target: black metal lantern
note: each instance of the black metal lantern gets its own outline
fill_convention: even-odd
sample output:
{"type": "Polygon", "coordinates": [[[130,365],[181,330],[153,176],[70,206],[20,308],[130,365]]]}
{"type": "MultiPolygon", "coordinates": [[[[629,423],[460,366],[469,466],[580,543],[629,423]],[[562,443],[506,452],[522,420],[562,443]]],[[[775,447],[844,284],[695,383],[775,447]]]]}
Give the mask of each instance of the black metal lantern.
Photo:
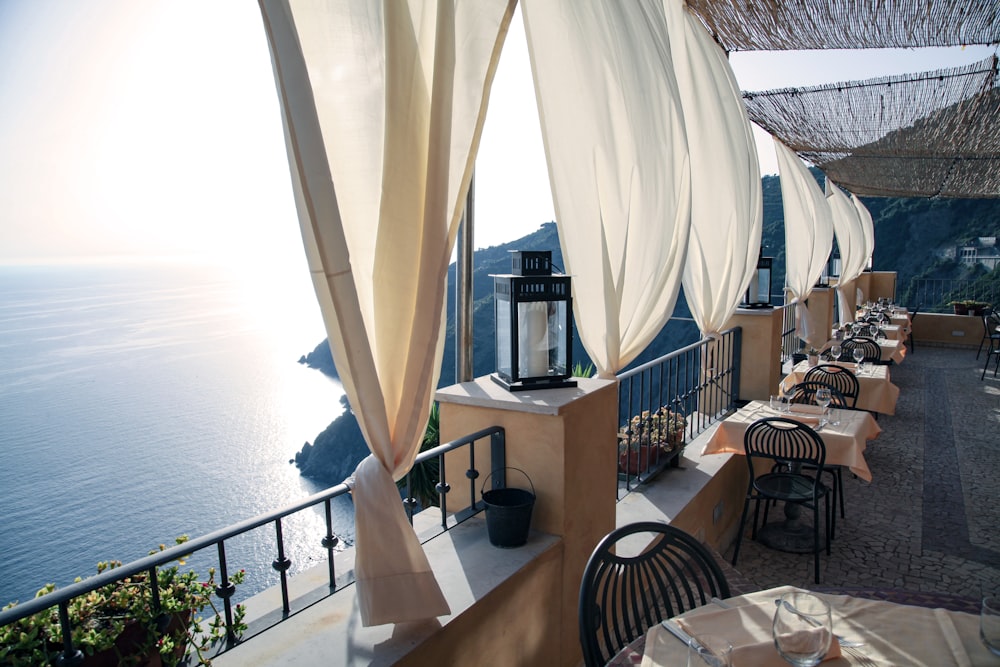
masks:
{"type": "Polygon", "coordinates": [[[767,308],[772,307],[771,298],[771,278],[773,258],[762,256],[763,248],[761,248],[757,263],[741,305],[745,308],[767,308]]]}
{"type": "Polygon", "coordinates": [[[842,270],[842,263],[839,251],[839,247],[834,246],[829,259],[829,274],[830,278],[839,278],[842,270]]]}
{"type": "Polygon", "coordinates": [[[551,251],[514,251],[512,255],[512,273],[508,275],[494,275],[496,340],[496,372],[491,376],[495,382],[512,391],[576,386],[576,382],[568,379],[571,375],[572,361],[572,306],[570,276],[552,273],[551,251]]]}

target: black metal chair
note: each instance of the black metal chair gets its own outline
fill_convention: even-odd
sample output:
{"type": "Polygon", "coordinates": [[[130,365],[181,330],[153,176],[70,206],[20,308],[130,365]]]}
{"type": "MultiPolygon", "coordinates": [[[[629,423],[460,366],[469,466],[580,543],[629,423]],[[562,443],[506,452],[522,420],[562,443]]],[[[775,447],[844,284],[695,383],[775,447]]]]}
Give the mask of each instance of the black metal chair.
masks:
{"type": "Polygon", "coordinates": [[[751,501],[755,504],[751,538],[756,540],[760,503],[765,500],[764,525],[767,523],[768,501],[773,500],[798,505],[813,512],[813,546],[815,583],[820,582],[820,499],[825,501],[825,530],[827,555],[830,555],[830,529],[832,518],[830,507],[830,489],[820,481],[819,475],[813,476],[801,471],[802,467],[821,471],[825,464],[825,445],[817,433],[807,425],[791,419],[772,417],[756,421],[749,426],[744,435],[744,448],[749,471],[749,482],[735,545],[732,563],[736,565],[751,501]],[[760,459],[772,461],[771,473],[758,474],[755,469],[755,462],[760,459]]]}
{"type": "Polygon", "coordinates": [[[707,548],[686,532],[661,522],[639,522],[617,528],[602,539],[590,557],[583,573],[579,602],[579,631],[585,664],[589,667],[603,666],[624,647],[654,625],[665,619],[710,602],[713,597],[730,597],[729,586],[721,569],[707,548]]]}
{"type": "Polygon", "coordinates": [[[982,314],[982,319],[984,332],[977,353],[976,359],[978,360],[985,344],[989,343],[989,347],[995,347],[1000,341],[1000,332],[997,331],[997,327],[1000,326],[1000,316],[993,309],[988,309],[982,314]]]}
{"type": "MultiPolygon", "coordinates": [[[[824,387],[831,390],[831,399],[830,407],[841,409],[854,409],[859,392],[859,386],[856,376],[849,369],[834,365],[819,365],[807,371],[805,380],[795,385],[791,390],[793,394],[789,402],[796,403],[815,404],[815,393],[817,388],[824,387]],[[850,395],[845,394],[839,387],[849,386],[850,395]],[[829,372],[824,371],[814,372],[827,367],[837,370],[829,372]]],[[[839,506],[841,518],[846,518],[843,479],[843,465],[825,465],[822,470],[830,475],[832,479],[833,500],[834,506],[839,506]]],[[[831,538],[835,533],[835,520],[831,525],[831,538]]]]}
{"type": "Polygon", "coordinates": [[[864,354],[863,361],[878,364],[882,364],[881,349],[876,341],[870,338],[862,336],[853,336],[846,339],[841,343],[842,355],[849,359],[853,359],[853,350],[857,348],[861,348],[864,354]]]}
{"type": "Polygon", "coordinates": [[[915,351],[915,344],[913,338],[913,325],[916,318],[921,308],[921,304],[918,304],[915,308],[910,317],[910,329],[909,333],[907,337],[907,343],[910,345],[911,351],[915,351]]]}
{"type": "Polygon", "coordinates": [[[990,344],[987,350],[987,355],[981,377],[981,381],[985,379],[985,375],[992,357],[996,355],[996,359],[994,369],[994,377],[997,377],[997,373],[1000,368],[1000,340],[996,340],[990,339],[990,344]]]}
{"type": "Polygon", "coordinates": [[[827,384],[838,390],[845,400],[843,406],[835,401],[830,404],[839,407],[855,408],[860,394],[860,384],[855,374],[848,368],[834,364],[820,364],[807,370],[803,379],[807,382],[819,382],[827,384]]]}

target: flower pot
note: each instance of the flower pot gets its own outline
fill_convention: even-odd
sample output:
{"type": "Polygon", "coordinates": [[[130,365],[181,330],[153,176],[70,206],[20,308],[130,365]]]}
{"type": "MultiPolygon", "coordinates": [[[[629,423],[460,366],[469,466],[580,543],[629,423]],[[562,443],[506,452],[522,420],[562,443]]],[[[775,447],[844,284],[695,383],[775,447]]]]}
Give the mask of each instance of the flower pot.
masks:
{"type": "MultiPolygon", "coordinates": [[[[84,657],[81,667],[116,667],[124,663],[141,667],[160,667],[164,664],[156,643],[158,636],[173,634],[190,624],[192,612],[188,612],[171,614],[162,633],[156,633],[141,623],[135,622],[127,623],[112,647],[84,657]]],[[[181,641],[174,650],[171,664],[179,662],[184,654],[187,645],[181,641]]]]}
{"type": "Polygon", "coordinates": [[[631,475],[637,475],[648,470],[659,462],[662,448],[658,445],[641,444],[635,449],[628,449],[619,453],[619,464],[618,468],[620,473],[631,475]]]}
{"type": "Polygon", "coordinates": [[[954,314],[959,315],[968,315],[968,307],[964,304],[953,304],[954,314]]]}

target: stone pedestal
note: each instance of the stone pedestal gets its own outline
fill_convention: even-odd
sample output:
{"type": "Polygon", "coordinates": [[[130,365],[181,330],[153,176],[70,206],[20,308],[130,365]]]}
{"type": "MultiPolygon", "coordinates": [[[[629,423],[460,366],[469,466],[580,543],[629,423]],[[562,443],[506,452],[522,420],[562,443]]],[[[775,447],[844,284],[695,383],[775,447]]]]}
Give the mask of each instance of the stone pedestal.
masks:
{"type": "MultiPolygon", "coordinates": [[[[534,486],[536,496],[531,529],[562,537],[563,547],[558,599],[537,600],[551,611],[551,636],[559,636],[561,666],[577,664],[580,659],[576,608],[583,568],[598,541],[615,527],[617,475],[617,381],[579,378],[579,387],[509,393],[486,376],[470,382],[453,385],[439,391],[441,442],[445,442],[493,425],[505,427],[507,466],[525,471],[534,486]]],[[[469,495],[464,481],[468,458],[457,451],[446,459],[446,472],[453,489],[455,507],[463,506],[462,493],[469,495]]],[[[482,443],[476,454],[477,468],[489,467],[488,443],[482,443]]],[[[508,485],[521,487],[525,483],[517,473],[508,473],[508,485]]],[[[512,634],[508,640],[515,642],[519,639],[512,634]]],[[[478,494],[485,472],[477,485],[478,494]]]]}
{"type": "Polygon", "coordinates": [[[781,378],[781,342],[783,318],[783,308],[755,309],[744,309],[740,308],[722,329],[742,326],[742,341],[740,370],[739,399],[744,400],[766,400],[776,391],[781,378]]]}

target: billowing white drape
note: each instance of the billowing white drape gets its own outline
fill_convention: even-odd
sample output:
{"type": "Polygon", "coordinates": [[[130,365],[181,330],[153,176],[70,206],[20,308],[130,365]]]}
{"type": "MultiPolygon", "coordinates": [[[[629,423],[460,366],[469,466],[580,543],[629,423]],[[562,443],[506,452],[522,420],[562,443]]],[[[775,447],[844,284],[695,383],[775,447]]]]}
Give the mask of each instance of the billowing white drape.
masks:
{"type": "Polygon", "coordinates": [[[870,212],[855,194],[851,193],[851,200],[857,212],[864,234],[866,247],[865,262],[863,269],[868,266],[872,257],[874,251],[875,243],[873,221],[870,212]]]}
{"type": "Polygon", "coordinates": [[[827,200],[832,212],[834,228],[841,257],[841,274],[837,287],[839,303],[840,319],[844,322],[853,322],[856,308],[856,297],[854,293],[854,282],[864,269],[868,255],[865,234],[856,208],[844,192],[827,178],[826,183],[826,192],[827,200]]]}
{"type": "Polygon", "coordinates": [[[805,302],[822,273],[831,251],[834,231],[831,210],[818,183],[794,151],[776,138],[774,142],[778,163],[783,204],[786,247],[786,266],[785,287],[789,298],[787,303],[796,304],[796,324],[798,337],[814,348],[822,349],[830,334],[817,325],[811,325],[813,317],[805,302]]]}
{"type": "Polygon", "coordinates": [[[359,465],[354,480],[358,596],[363,625],[408,621],[450,613],[413,529],[407,523],[394,480],[410,469],[424,431],[441,365],[446,274],[499,51],[515,0],[416,0],[376,3],[365,0],[329,0],[322,2],[260,0],[281,105],[294,191],[308,262],[338,371],[372,454],[359,465]]]}
{"type": "Polygon", "coordinates": [[[712,39],[699,20],[688,11],[683,0],[662,0],[667,14],[671,48],[684,116],[691,159],[692,202],[689,247],[683,278],[685,298],[703,335],[714,335],[720,332],[737,308],[756,267],[762,228],[762,193],[756,146],[737,82],[724,52],[712,39]]]}
{"type": "Polygon", "coordinates": [[[572,277],[575,317],[581,340],[602,377],[611,377],[639,354],[657,334],[671,314],[676,300],[687,245],[689,202],[688,153],[668,45],[667,27],[661,0],[619,2],[580,2],[576,0],[521,0],[565,268],[572,277]]]}

